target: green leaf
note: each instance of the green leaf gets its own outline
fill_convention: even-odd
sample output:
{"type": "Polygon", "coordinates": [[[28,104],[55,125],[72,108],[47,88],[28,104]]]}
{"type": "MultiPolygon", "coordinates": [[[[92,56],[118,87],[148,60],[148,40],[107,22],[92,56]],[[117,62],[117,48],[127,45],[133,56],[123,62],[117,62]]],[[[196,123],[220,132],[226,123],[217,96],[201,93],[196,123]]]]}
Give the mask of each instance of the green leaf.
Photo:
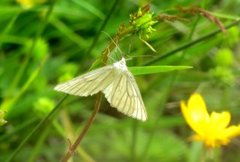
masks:
{"type": "Polygon", "coordinates": [[[88,2],[89,1],[81,1],[81,2],[77,0],[73,0],[74,3],[80,6],[88,11],[92,13],[98,17],[103,20],[105,18],[105,14],[98,9],[98,7],[96,7],[88,2]]]}
{"type": "Polygon", "coordinates": [[[192,68],[192,66],[135,66],[133,67],[129,67],[129,70],[135,75],[140,75],[151,74],[163,72],[167,72],[177,70],[183,70],[192,68]]]}

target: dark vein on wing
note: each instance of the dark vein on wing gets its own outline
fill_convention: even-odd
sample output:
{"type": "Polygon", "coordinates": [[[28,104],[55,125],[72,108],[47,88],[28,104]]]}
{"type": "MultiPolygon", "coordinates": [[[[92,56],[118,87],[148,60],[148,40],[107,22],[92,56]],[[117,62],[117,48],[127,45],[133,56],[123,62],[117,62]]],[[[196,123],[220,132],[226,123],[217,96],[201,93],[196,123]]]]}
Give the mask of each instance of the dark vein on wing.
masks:
{"type": "MultiPolygon", "coordinates": [[[[109,79],[108,78],[112,73],[112,71],[111,71],[107,73],[106,71],[106,76],[103,77],[103,80],[99,81],[99,83],[97,84],[94,85],[96,86],[93,86],[92,92],[94,92],[100,85],[101,84],[105,83],[103,82],[107,80],[105,79],[109,79]]],[[[102,90],[100,88],[100,90],[98,92],[102,90]]],[[[107,86],[110,84],[106,85],[107,86]]],[[[95,93],[97,93],[96,91],[95,93]]],[[[103,87],[103,89],[104,89],[104,88],[103,87]]]]}
{"type": "Polygon", "coordinates": [[[86,85],[81,82],[85,79],[81,78],[81,80],[77,81],[78,80],[74,81],[77,83],[75,83],[69,87],[68,91],[70,92],[68,93],[74,94],[76,90],[77,91],[79,89],[80,89],[86,85]]]}
{"type": "MultiPolygon", "coordinates": [[[[122,74],[119,78],[118,83],[117,81],[116,87],[117,87],[114,92],[111,99],[111,103],[113,103],[113,100],[115,97],[116,92],[118,88],[117,85],[119,85],[119,84],[122,79],[122,74]]],[[[114,87],[114,86],[113,85],[113,87],[114,87]]],[[[115,104],[114,103],[114,105],[115,105],[115,104]]]]}
{"type": "MultiPolygon", "coordinates": [[[[127,112],[129,115],[130,113],[132,117],[132,113],[133,111],[131,110],[134,110],[135,101],[135,97],[131,95],[129,95],[131,103],[129,108],[127,112]]],[[[128,88],[130,88],[132,90],[131,82],[128,81],[128,88]]]]}
{"type": "MultiPolygon", "coordinates": [[[[79,93],[81,89],[82,93],[80,93],[80,95],[85,95],[83,96],[88,95],[89,95],[91,91],[92,91],[94,90],[90,87],[93,86],[94,88],[93,84],[97,83],[95,82],[98,78],[99,80],[99,77],[104,78],[106,77],[101,74],[105,73],[103,72],[105,71],[101,72],[97,74],[95,74],[96,76],[92,78],[91,79],[91,80],[85,82],[88,82],[82,85],[84,86],[77,87],[77,91],[74,92],[78,94],[79,94],[79,93]],[[89,87],[89,91],[87,94],[86,91],[89,87]]],[[[84,79],[88,80],[86,78],[82,78],[84,79]]],[[[107,73],[105,75],[108,73],[104,72],[107,73]]]]}
{"type": "Polygon", "coordinates": [[[127,81],[128,80],[127,83],[127,92],[129,97],[130,103],[129,107],[127,111],[127,115],[128,113],[130,116],[129,112],[132,108],[131,109],[132,105],[132,96],[129,91],[129,87],[130,83],[128,79],[130,79],[127,77],[127,81]]]}
{"type": "MultiPolygon", "coordinates": [[[[92,77],[92,75],[98,71],[100,71],[103,69],[101,68],[99,69],[97,69],[82,75],[71,80],[67,82],[62,84],[63,88],[62,86],[61,90],[67,92],[65,91],[69,91],[67,93],[73,94],[77,92],[78,91],[74,91],[74,89],[78,89],[78,90],[85,86],[84,82],[89,82],[89,77],[92,77]],[[90,74],[91,76],[89,76],[90,74]]],[[[102,73],[105,71],[101,72],[97,75],[103,74],[102,73]]],[[[91,78],[91,80],[90,81],[96,78],[95,76],[95,78],[91,78]]]]}
{"type": "MultiPolygon", "coordinates": [[[[135,89],[138,96],[139,96],[138,100],[140,101],[139,105],[141,110],[140,114],[141,112],[141,119],[143,119],[143,117],[146,118],[144,117],[146,114],[145,106],[140,92],[140,91],[138,87],[135,88],[137,89],[135,89]]],[[[137,87],[137,83],[136,82],[133,76],[130,77],[131,81],[132,79],[133,86],[135,84],[137,87]]]]}
{"type": "Polygon", "coordinates": [[[125,109],[126,109],[126,105],[127,101],[129,98],[128,89],[127,91],[128,83],[128,78],[126,77],[125,89],[125,93],[126,97],[124,104],[124,108],[123,111],[126,112],[125,109]]]}
{"type": "Polygon", "coordinates": [[[135,101],[136,97],[134,91],[135,93],[135,89],[129,80],[128,83],[129,84],[128,88],[129,86],[133,94],[131,95],[130,96],[131,101],[133,101],[133,105],[131,105],[128,111],[128,113],[134,114],[133,113],[135,110],[135,101]]]}
{"type": "MultiPolygon", "coordinates": [[[[120,89],[119,91],[120,91],[119,96],[121,96],[117,104],[117,106],[121,106],[119,105],[121,102],[123,100],[124,96],[125,93],[124,93],[126,90],[122,89],[127,86],[124,86],[124,83],[121,82],[124,82],[124,79],[122,79],[118,87],[118,89],[120,89]],[[120,88],[122,88],[121,90],[120,88]],[[121,83],[122,83],[122,84],[121,83]],[[121,85],[121,86],[120,86],[121,85]]],[[[124,78],[124,77],[123,77],[124,78]]],[[[121,108],[122,108],[122,107],[121,108]]]]}

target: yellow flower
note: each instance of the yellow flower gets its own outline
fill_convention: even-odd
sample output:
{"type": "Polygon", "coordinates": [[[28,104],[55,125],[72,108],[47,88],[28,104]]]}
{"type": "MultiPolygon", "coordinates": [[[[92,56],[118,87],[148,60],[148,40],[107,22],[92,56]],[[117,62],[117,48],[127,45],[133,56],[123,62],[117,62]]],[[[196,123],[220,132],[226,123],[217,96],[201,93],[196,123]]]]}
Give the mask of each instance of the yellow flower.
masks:
{"type": "Polygon", "coordinates": [[[45,2],[47,0],[15,0],[25,9],[29,9],[35,6],[36,5],[40,4],[45,2]]]}
{"type": "Polygon", "coordinates": [[[220,113],[214,112],[213,111],[210,115],[208,112],[204,101],[200,94],[194,93],[190,98],[187,103],[187,104],[183,101],[181,101],[181,109],[185,119],[188,124],[196,134],[191,137],[190,139],[204,142],[205,146],[211,148],[218,147],[222,145],[226,145],[230,142],[231,138],[233,138],[240,135],[240,125],[236,126],[234,125],[228,126],[230,122],[231,118],[231,114],[229,112],[225,111],[220,113]]]}

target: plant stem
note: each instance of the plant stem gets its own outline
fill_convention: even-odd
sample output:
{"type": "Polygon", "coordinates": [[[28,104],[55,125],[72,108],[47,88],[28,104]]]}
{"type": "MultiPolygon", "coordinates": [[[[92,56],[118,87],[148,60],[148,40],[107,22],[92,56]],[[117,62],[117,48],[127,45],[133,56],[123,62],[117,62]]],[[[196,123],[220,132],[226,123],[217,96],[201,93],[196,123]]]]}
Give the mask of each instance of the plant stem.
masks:
{"type": "Polygon", "coordinates": [[[62,162],[67,162],[72,155],[73,155],[81,141],[86,134],[93,122],[100,108],[102,98],[102,94],[100,92],[97,96],[97,97],[94,110],[92,114],[88,120],[80,134],[72,146],[71,144],[70,146],[67,153],[65,155],[61,161],[62,162]]]}
{"type": "Polygon", "coordinates": [[[25,83],[21,88],[15,95],[11,100],[9,100],[5,99],[1,106],[1,109],[7,112],[11,111],[11,109],[16,102],[20,99],[30,86],[37,77],[42,69],[44,65],[47,58],[44,58],[40,64],[32,73],[25,83]]]}
{"type": "MultiPolygon", "coordinates": [[[[3,35],[4,35],[8,34],[11,30],[18,17],[22,11],[21,9],[20,12],[19,10],[15,16],[14,14],[14,16],[7,25],[4,29],[2,33],[0,34],[3,35]]],[[[5,37],[1,36],[0,39],[0,57],[2,53],[3,55],[4,53],[2,47],[3,42],[4,38],[5,37]]]]}
{"type": "Polygon", "coordinates": [[[167,84],[166,84],[164,89],[162,89],[161,94],[162,94],[162,98],[161,98],[158,106],[159,112],[159,114],[156,120],[154,121],[153,128],[149,133],[147,141],[145,146],[141,154],[142,156],[140,158],[141,162],[147,161],[146,160],[148,156],[148,153],[150,149],[152,143],[154,139],[155,134],[158,130],[159,129],[158,124],[161,120],[162,115],[164,110],[164,108],[167,102],[168,97],[171,91],[171,89],[173,85],[176,78],[176,75],[169,75],[171,76],[167,78],[167,84]]]}
{"type": "MultiPolygon", "coordinates": [[[[65,155],[61,161],[63,162],[67,162],[71,157],[76,150],[81,141],[86,134],[93,122],[100,108],[102,98],[102,94],[100,92],[97,96],[96,102],[95,104],[95,108],[92,114],[85,125],[83,129],[76,140],[73,145],[69,147],[68,151],[65,155]]],[[[111,9],[109,13],[105,19],[96,36],[94,40],[86,53],[87,53],[88,56],[91,52],[93,48],[96,44],[100,36],[101,31],[104,29],[111,16],[115,10],[119,1],[120,0],[115,0],[111,9]]],[[[115,42],[111,42],[104,51],[103,51],[101,56],[102,58],[103,63],[106,64],[108,59],[108,52],[113,50],[114,49],[116,45],[115,42]]],[[[120,35],[119,37],[119,33],[113,38],[118,42],[120,35]]],[[[90,69],[94,66],[96,62],[93,64],[90,69]]]]}
{"type": "Polygon", "coordinates": [[[131,160],[132,162],[136,162],[137,160],[136,149],[138,136],[137,132],[138,132],[137,128],[138,130],[138,123],[135,119],[133,122],[132,131],[132,136],[131,149],[130,147],[131,151],[131,160]]]}
{"type": "Polygon", "coordinates": [[[44,130],[40,133],[39,138],[36,144],[35,145],[35,146],[31,152],[31,154],[28,158],[27,162],[32,162],[37,161],[37,157],[40,152],[41,152],[41,148],[44,142],[44,141],[46,138],[48,134],[52,125],[53,124],[50,124],[51,126],[49,126],[44,130]]]}
{"type": "Polygon", "coordinates": [[[25,121],[15,129],[14,130],[9,132],[9,133],[4,134],[0,136],[0,142],[2,142],[7,139],[11,137],[21,131],[25,131],[23,130],[28,128],[26,127],[28,127],[34,123],[38,121],[38,120],[37,118],[34,118],[30,119],[26,121],[25,121]]]}
{"type": "MultiPolygon", "coordinates": [[[[173,50],[168,52],[153,59],[148,62],[147,62],[143,65],[149,65],[153,64],[158,61],[166,58],[170,56],[171,56],[177,52],[185,49],[192,46],[205,40],[212,37],[221,32],[221,29],[216,29],[218,30],[212,31],[212,32],[201,37],[195,40],[188,43],[184,44],[181,46],[173,50]]],[[[231,28],[233,26],[237,25],[240,21],[240,19],[237,20],[226,26],[224,27],[227,29],[231,28]]]]}
{"type": "MultiPolygon", "coordinates": [[[[67,133],[68,134],[60,132],[62,133],[60,134],[64,137],[62,138],[66,138],[66,134],[71,142],[72,141],[75,139],[72,126],[72,123],[69,116],[68,112],[66,110],[62,110],[60,116],[62,117],[60,117],[62,121],[61,123],[63,124],[59,124],[56,122],[54,123],[58,124],[58,126],[56,125],[57,127],[61,127],[60,129],[64,131],[65,129],[67,133]]],[[[80,146],[77,148],[77,152],[82,159],[82,161],[87,162],[94,162],[93,158],[81,147],[80,146]]]]}
{"type": "MultiPolygon", "coordinates": [[[[55,106],[51,112],[42,120],[40,122],[23,140],[10,157],[6,162],[11,162],[26,143],[44,124],[52,118],[57,111],[58,109],[59,111],[60,106],[65,100],[68,96],[69,95],[65,95],[55,106]]],[[[47,24],[51,13],[52,13],[55,2],[55,0],[51,3],[51,4],[47,13],[46,12],[45,20],[43,25],[40,29],[36,35],[34,40],[30,49],[30,53],[32,53],[32,49],[33,50],[36,43],[41,34],[44,30],[46,25],[47,24]]],[[[26,64],[20,69],[20,73],[22,74],[22,73],[25,69],[30,59],[28,56],[25,60],[26,64]]],[[[75,141],[80,143],[82,138],[83,138],[88,129],[88,127],[86,130],[85,128],[79,137],[78,141],[75,141]]],[[[101,100],[101,95],[98,100],[97,98],[96,104],[97,102],[100,106],[101,100]]],[[[105,49],[102,53],[103,56],[106,55],[105,49]]],[[[91,119],[90,117],[89,122],[90,120],[90,119],[93,120],[96,115],[91,119]]],[[[20,78],[20,75],[16,77],[19,78],[20,78]]],[[[92,48],[93,48],[95,44],[91,47],[92,48]]],[[[107,48],[109,52],[109,50],[108,46],[107,48]]],[[[107,58],[105,61],[106,61],[105,63],[107,62],[107,58]]],[[[76,144],[75,148],[77,146],[76,144]]],[[[96,112],[97,113],[98,109],[96,112]]],[[[110,44],[112,44],[111,42],[110,44]]]]}
{"type": "MultiPolygon", "coordinates": [[[[6,98],[5,97],[3,103],[0,107],[6,111],[10,110],[13,104],[17,102],[18,100],[25,92],[29,87],[34,79],[38,76],[38,73],[32,75],[28,78],[28,82],[22,87],[20,92],[16,95],[10,101],[6,98]]],[[[50,5],[44,18],[43,24],[39,29],[36,34],[31,45],[30,50],[29,48],[29,53],[32,54],[33,51],[37,42],[45,28],[48,22],[50,16],[53,10],[55,4],[55,0],[53,0],[53,1],[50,5]]],[[[24,58],[24,60],[15,76],[11,85],[10,86],[9,91],[12,92],[14,88],[15,89],[19,82],[27,67],[31,58],[31,55],[28,55],[24,58]]],[[[42,67],[40,67],[36,69],[36,71],[40,71],[42,67]]],[[[12,23],[14,23],[13,21],[12,23]]],[[[8,30],[10,30],[9,28],[8,30]]]]}
{"type": "MultiPolygon", "coordinates": [[[[176,70],[169,78],[169,83],[170,84],[166,85],[166,89],[163,93],[163,97],[164,96],[160,105],[159,106],[161,109],[161,114],[163,113],[163,108],[167,101],[167,99],[171,91],[178,74],[178,73],[176,70]]],[[[150,147],[152,143],[153,138],[157,130],[158,123],[160,120],[161,115],[159,115],[158,119],[156,120],[154,124],[154,128],[150,134],[149,135],[147,143],[144,150],[142,154],[144,155],[141,160],[142,160],[147,157],[147,154],[150,147]]],[[[192,37],[198,23],[200,16],[198,16],[190,33],[188,37],[188,41],[191,40],[192,37]]],[[[186,50],[184,50],[181,55],[181,59],[178,61],[180,62],[182,61],[186,53],[186,50]]]]}
{"type": "Polygon", "coordinates": [[[117,6],[118,2],[120,2],[120,0],[115,0],[115,1],[112,6],[109,12],[100,28],[97,33],[93,41],[88,50],[89,51],[87,51],[85,56],[87,56],[91,55],[91,52],[93,48],[96,44],[99,38],[101,33],[105,27],[111,16],[115,10],[117,6]]]}
{"type": "Polygon", "coordinates": [[[40,127],[47,123],[47,120],[48,122],[60,108],[60,106],[64,100],[69,96],[67,95],[65,95],[56,105],[50,113],[42,120],[41,121],[29,134],[25,137],[21,143],[12,154],[8,160],[5,162],[10,162],[14,159],[18,152],[22,149],[25,144],[37,131],[37,129],[38,131],[40,127]]]}

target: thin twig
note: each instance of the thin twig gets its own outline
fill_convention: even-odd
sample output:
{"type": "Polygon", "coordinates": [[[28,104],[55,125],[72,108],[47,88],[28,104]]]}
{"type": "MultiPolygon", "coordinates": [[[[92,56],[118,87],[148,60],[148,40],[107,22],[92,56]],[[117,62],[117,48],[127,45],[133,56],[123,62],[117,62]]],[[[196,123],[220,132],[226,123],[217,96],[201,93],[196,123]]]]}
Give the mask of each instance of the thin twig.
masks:
{"type": "Polygon", "coordinates": [[[70,146],[67,153],[65,155],[61,161],[62,162],[67,162],[72,155],[73,155],[81,141],[89,129],[93,122],[100,108],[101,103],[102,95],[100,92],[97,96],[97,97],[94,110],[92,114],[88,120],[80,134],[72,146],[71,144],[70,146]]]}
{"type": "MultiPolygon", "coordinates": [[[[11,162],[26,143],[41,127],[54,116],[55,113],[59,110],[60,106],[65,100],[68,96],[69,95],[65,95],[55,106],[51,112],[43,119],[40,122],[23,140],[13,153],[12,153],[10,157],[6,162],[11,162]]],[[[50,7],[46,15],[45,20],[46,20],[44,24],[40,29],[36,35],[32,45],[30,49],[31,52],[34,47],[36,42],[35,42],[39,37],[44,30],[49,18],[50,14],[53,10],[54,4],[55,4],[55,0],[50,4],[50,7]]],[[[93,47],[94,46],[90,47],[93,48],[93,47]]]]}
{"type": "MultiPolygon", "coordinates": [[[[67,162],[69,160],[76,150],[78,145],[79,145],[81,141],[89,129],[93,122],[99,110],[101,103],[102,95],[100,92],[97,96],[96,102],[95,104],[95,108],[92,114],[88,120],[80,134],[72,146],[71,144],[67,152],[61,161],[63,162],[67,162]]],[[[97,34],[87,53],[89,55],[93,48],[96,44],[100,36],[101,31],[104,29],[111,16],[115,10],[119,1],[120,0],[115,0],[111,9],[109,13],[105,19],[97,34]]],[[[109,45],[106,49],[106,50],[103,51],[101,56],[104,64],[106,64],[106,63],[108,59],[107,55],[105,51],[108,50],[109,50],[109,45]]],[[[111,42],[110,45],[111,47],[111,42]]],[[[113,49],[115,48],[110,48],[113,49]]],[[[93,65],[94,67],[94,64],[93,65]]]]}

